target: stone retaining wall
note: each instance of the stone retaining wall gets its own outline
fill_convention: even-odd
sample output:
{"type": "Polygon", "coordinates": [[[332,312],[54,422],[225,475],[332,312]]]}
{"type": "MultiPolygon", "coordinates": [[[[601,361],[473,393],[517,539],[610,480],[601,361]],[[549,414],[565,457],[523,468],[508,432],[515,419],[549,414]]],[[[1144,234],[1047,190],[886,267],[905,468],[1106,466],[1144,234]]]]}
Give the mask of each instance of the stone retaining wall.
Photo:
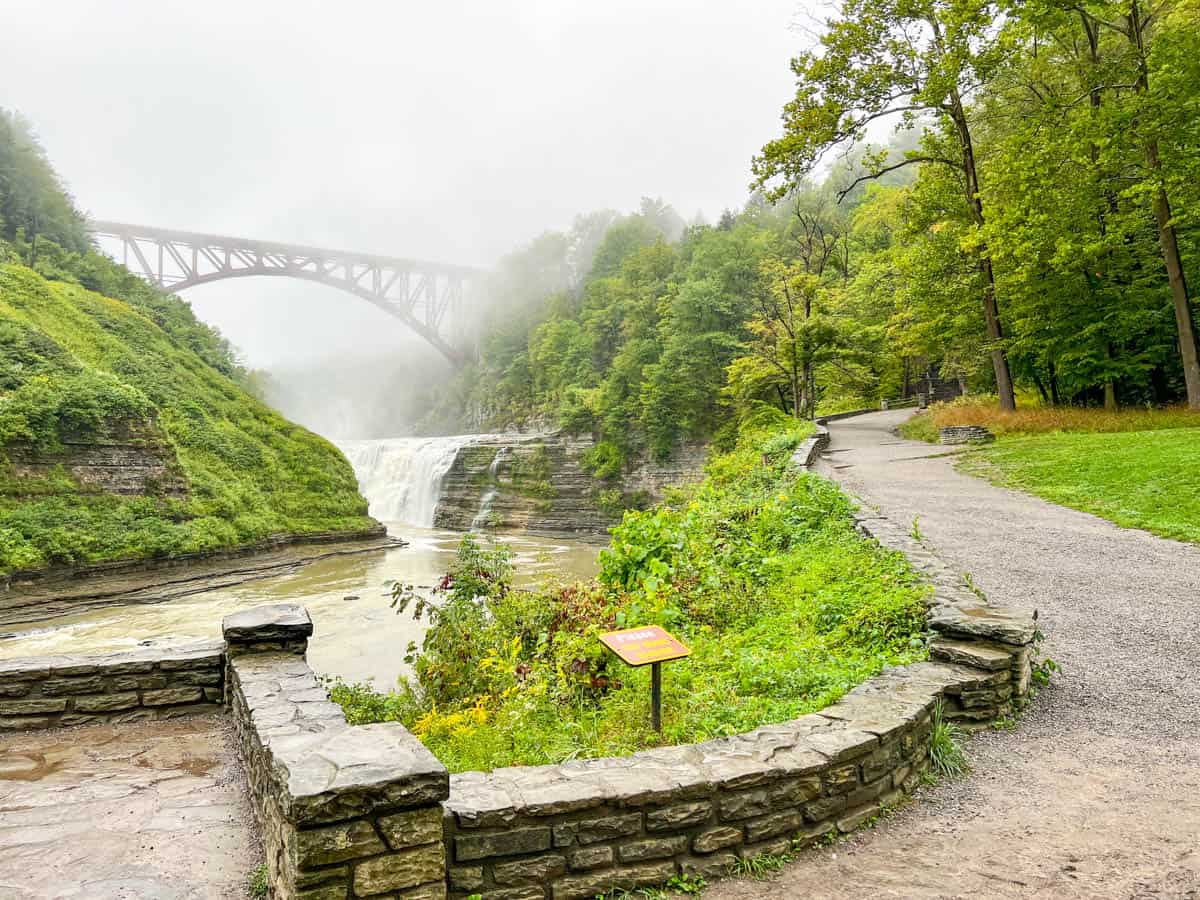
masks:
{"type": "Polygon", "coordinates": [[[302,607],[280,604],[226,617],[223,630],[227,643],[229,700],[247,772],[253,803],[261,825],[273,898],[284,900],[345,900],[363,897],[426,900],[446,897],[445,860],[442,844],[441,805],[449,790],[446,768],[398,722],[350,727],[338,705],[332,703],[302,656],[313,625],[302,607]]]}
{"type": "Polygon", "coordinates": [[[567,900],[662,883],[679,874],[720,877],[741,857],[783,853],[818,841],[823,835],[849,832],[913,789],[928,766],[932,711],[940,702],[945,718],[976,728],[1008,714],[1028,695],[1035,613],[991,607],[918,541],[884,517],[862,515],[857,526],[888,549],[905,552],[934,586],[929,602],[932,661],[886,670],[818,713],[737,736],[694,745],[656,749],[621,758],[583,760],[554,766],[520,767],[451,776],[444,821],[450,897],[480,895],[488,900],[567,900]]]}
{"type": "Polygon", "coordinates": [[[144,650],[92,657],[53,657],[0,660],[0,731],[29,730],[96,722],[125,722],[175,716],[207,709],[223,701],[223,644],[210,642],[181,648],[144,650]]]}

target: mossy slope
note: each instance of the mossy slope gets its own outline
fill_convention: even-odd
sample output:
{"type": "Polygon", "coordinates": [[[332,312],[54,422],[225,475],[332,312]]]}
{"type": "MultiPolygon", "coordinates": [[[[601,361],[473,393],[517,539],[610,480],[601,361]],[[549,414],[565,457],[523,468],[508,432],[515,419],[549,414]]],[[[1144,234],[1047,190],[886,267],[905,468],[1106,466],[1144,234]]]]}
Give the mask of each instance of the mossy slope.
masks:
{"type": "Polygon", "coordinates": [[[22,264],[0,264],[0,574],[52,565],[164,556],[247,545],[273,536],[358,531],[372,525],[349,464],[330,443],[281,417],[245,392],[231,376],[215,368],[204,344],[170,323],[189,322],[202,330],[183,301],[157,295],[157,309],[108,297],[65,281],[50,281],[22,264]],[[142,496],[119,496],[83,486],[63,468],[46,478],[20,475],[8,458],[15,446],[52,455],[67,441],[99,439],[131,427],[168,444],[188,488],[185,498],[151,491],[142,496]]]}

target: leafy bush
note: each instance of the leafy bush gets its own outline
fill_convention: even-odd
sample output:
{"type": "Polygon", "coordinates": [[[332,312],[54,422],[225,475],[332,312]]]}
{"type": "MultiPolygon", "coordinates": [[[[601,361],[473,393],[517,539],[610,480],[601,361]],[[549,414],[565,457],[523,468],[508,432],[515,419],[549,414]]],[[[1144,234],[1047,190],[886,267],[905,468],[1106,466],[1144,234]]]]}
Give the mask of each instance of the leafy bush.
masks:
{"type": "Polygon", "coordinates": [[[511,590],[505,552],[485,549],[468,536],[432,602],[401,590],[398,605],[423,604],[432,621],[419,652],[413,650],[414,673],[395,693],[379,694],[366,685],[334,683],[332,693],[352,722],[401,720],[454,771],[561,761],[572,757],[619,754],[662,743],[690,742],[739,732],[822,708],[885,666],[923,658],[924,588],[902,558],[860,538],[853,526],[850,503],[832,484],[788,465],[789,450],[807,431],[792,420],[769,422],[747,423],[737,450],[712,458],[704,482],[675,492],[665,504],[645,512],[627,512],[602,557],[599,577],[579,584],[548,584],[533,590],[511,590]],[[649,729],[649,670],[627,668],[604,650],[597,638],[603,631],[646,624],[667,626],[691,646],[692,656],[667,665],[664,680],[664,734],[649,729]]]}
{"type": "Polygon", "coordinates": [[[16,441],[23,441],[41,449],[54,449],[64,437],[86,438],[98,436],[117,423],[146,420],[153,411],[153,405],[137,388],[105,373],[87,369],[58,376],[36,375],[9,393],[0,395],[0,446],[16,441]]]}
{"type": "Polygon", "coordinates": [[[605,440],[597,443],[583,454],[581,462],[584,469],[590,473],[595,479],[602,481],[611,480],[620,476],[624,463],[624,455],[621,448],[613,442],[605,440]]]}

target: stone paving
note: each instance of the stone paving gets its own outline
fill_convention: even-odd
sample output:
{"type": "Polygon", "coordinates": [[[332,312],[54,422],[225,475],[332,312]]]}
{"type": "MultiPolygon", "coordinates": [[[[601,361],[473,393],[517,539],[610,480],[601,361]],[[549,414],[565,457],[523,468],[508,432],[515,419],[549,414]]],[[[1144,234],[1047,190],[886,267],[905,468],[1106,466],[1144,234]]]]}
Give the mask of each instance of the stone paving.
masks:
{"type": "Polygon", "coordinates": [[[243,775],[236,761],[228,718],[222,712],[171,720],[111,725],[94,725],[0,736],[0,897],[4,900],[144,900],[224,900],[245,897],[250,874],[260,860],[243,775]]]}

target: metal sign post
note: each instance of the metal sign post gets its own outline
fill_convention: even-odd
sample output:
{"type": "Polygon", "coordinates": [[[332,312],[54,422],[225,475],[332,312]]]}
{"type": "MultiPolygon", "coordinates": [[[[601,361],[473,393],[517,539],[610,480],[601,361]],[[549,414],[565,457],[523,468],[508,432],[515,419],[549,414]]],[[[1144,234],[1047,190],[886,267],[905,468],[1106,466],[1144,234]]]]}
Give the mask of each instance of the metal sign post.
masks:
{"type": "Polygon", "coordinates": [[[633,667],[651,665],[651,722],[655,732],[662,733],[662,663],[691,655],[691,650],[659,626],[645,626],[606,633],[600,636],[601,642],[622,661],[633,667]]]}

